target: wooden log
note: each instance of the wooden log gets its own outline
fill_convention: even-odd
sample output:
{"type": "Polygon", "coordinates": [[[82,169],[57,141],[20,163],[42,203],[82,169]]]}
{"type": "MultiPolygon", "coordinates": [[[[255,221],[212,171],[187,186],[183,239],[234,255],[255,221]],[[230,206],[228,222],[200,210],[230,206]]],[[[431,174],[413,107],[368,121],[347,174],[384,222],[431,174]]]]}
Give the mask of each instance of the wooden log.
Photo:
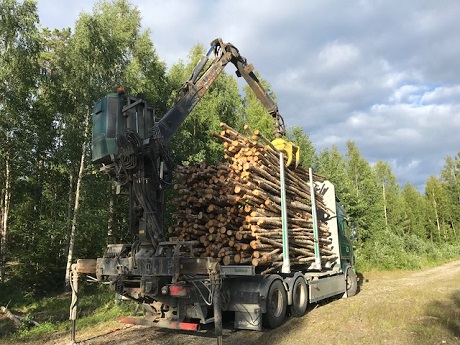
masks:
{"type": "Polygon", "coordinates": [[[276,263],[272,265],[272,266],[261,272],[259,273],[262,275],[268,274],[268,273],[272,272],[272,271],[277,269],[282,266],[282,263],[276,263]]]}
{"type": "MultiPolygon", "coordinates": [[[[279,161],[278,152],[270,148],[266,138],[246,127],[247,136],[243,135],[227,125],[221,124],[224,130],[216,136],[223,144],[228,161],[214,166],[203,163],[187,167],[178,167],[177,172],[178,179],[174,186],[178,193],[178,203],[182,210],[177,213],[176,225],[167,230],[172,235],[178,235],[182,239],[196,239],[200,241],[203,250],[197,251],[198,255],[221,256],[227,251],[221,249],[227,247],[240,250],[244,256],[226,260],[232,262],[241,261],[248,254],[266,256],[265,260],[280,260],[280,254],[267,255],[270,251],[279,250],[282,245],[280,209],[281,200],[279,193],[279,161]],[[251,217],[246,219],[246,213],[251,217]],[[269,239],[275,243],[268,243],[269,239]]],[[[314,244],[312,225],[308,171],[300,167],[293,171],[289,169],[285,170],[287,188],[289,236],[291,246],[295,248],[290,252],[294,258],[311,257],[314,244]]],[[[327,255],[330,250],[330,234],[326,224],[319,220],[318,230],[320,237],[318,241],[323,255],[327,255]]],[[[322,208],[322,195],[315,189],[318,208],[322,208]]],[[[314,175],[314,181],[322,178],[314,175]]]]}
{"type": "Polygon", "coordinates": [[[261,258],[252,258],[251,262],[252,266],[256,266],[256,267],[260,265],[266,264],[268,262],[265,259],[261,258]]]}
{"type": "Polygon", "coordinates": [[[250,243],[250,247],[255,250],[268,249],[273,249],[273,243],[268,242],[268,241],[265,243],[261,243],[260,241],[256,240],[252,240],[250,243]]]}
{"type": "Polygon", "coordinates": [[[40,325],[39,323],[24,316],[20,316],[12,313],[8,308],[4,306],[0,306],[0,313],[1,313],[7,318],[11,320],[16,328],[17,328],[21,327],[22,323],[23,323],[29,326],[32,325],[32,326],[36,326],[40,325]]]}
{"type": "Polygon", "coordinates": [[[233,256],[229,255],[227,255],[222,258],[222,263],[225,265],[229,265],[235,263],[233,259],[233,256]]]}

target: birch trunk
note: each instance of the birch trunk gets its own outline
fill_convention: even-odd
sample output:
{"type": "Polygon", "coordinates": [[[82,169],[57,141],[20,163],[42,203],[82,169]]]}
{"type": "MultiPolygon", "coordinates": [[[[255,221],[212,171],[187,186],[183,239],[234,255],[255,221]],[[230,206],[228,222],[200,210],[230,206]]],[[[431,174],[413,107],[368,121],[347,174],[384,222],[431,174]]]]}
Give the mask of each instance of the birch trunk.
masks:
{"type": "Polygon", "coordinates": [[[67,255],[69,251],[70,238],[72,221],[72,213],[74,206],[72,206],[73,196],[73,188],[74,178],[73,174],[70,174],[69,179],[68,201],[67,206],[67,211],[66,232],[66,246],[65,250],[64,255],[67,255]]]}
{"type": "Polygon", "coordinates": [[[89,129],[89,114],[86,115],[84,126],[84,138],[83,142],[80,162],[80,166],[77,179],[74,204],[73,215],[71,225],[71,229],[68,244],[67,262],[66,266],[65,279],[65,285],[67,288],[70,284],[70,271],[72,263],[73,257],[73,252],[75,243],[76,231],[77,217],[79,208],[80,194],[81,185],[84,172],[86,148],[89,129]]]}
{"type": "Polygon", "coordinates": [[[5,182],[4,189],[1,202],[0,229],[0,282],[4,282],[5,278],[5,272],[7,249],[8,220],[11,192],[11,169],[9,159],[7,154],[5,161],[5,182]]]}
{"type": "Polygon", "coordinates": [[[385,222],[385,226],[388,227],[388,223],[387,206],[386,197],[385,182],[383,182],[382,185],[383,200],[384,206],[384,212],[385,222]]]}
{"type": "Polygon", "coordinates": [[[438,212],[437,203],[436,201],[434,191],[432,194],[433,200],[433,204],[435,212],[436,222],[438,232],[439,236],[440,238],[441,236],[441,229],[439,217],[438,212]]]}

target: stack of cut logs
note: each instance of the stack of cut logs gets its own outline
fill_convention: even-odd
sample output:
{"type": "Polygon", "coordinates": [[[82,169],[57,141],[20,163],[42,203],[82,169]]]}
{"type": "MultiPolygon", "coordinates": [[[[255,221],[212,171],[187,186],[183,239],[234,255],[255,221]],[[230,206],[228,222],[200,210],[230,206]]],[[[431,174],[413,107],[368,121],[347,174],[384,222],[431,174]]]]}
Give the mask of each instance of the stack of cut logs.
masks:
{"type": "MultiPolygon", "coordinates": [[[[175,189],[177,193],[176,203],[178,211],[175,215],[175,225],[168,229],[170,238],[185,241],[197,241],[193,253],[197,256],[218,258],[223,265],[236,264],[247,264],[255,266],[259,273],[265,273],[278,269],[282,264],[282,231],[279,153],[267,139],[258,131],[253,132],[245,125],[247,135],[243,135],[222,122],[223,132],[213,135],[224,144],[226,162],[214,166],[203,163],[198,165],[177,167],[175,189]]],[[[310,194],[309,172],[300,166],[295,169],[285,168],[285,174],[289,253],[291,265],[310,265],[315,261],[314,246],[315,245],[310,194]]],[[[327,225],[321,220],[328,211],[323,202],[322,196],[315,188],[315,199],[318,212],[318,244],[323,265],[327,262],[331,263],[337,259],[331,250],[330,234],[327,225]]],[[[312,179],[316,182],[325,181],[321,176],[314,174],[312,179]]]]}

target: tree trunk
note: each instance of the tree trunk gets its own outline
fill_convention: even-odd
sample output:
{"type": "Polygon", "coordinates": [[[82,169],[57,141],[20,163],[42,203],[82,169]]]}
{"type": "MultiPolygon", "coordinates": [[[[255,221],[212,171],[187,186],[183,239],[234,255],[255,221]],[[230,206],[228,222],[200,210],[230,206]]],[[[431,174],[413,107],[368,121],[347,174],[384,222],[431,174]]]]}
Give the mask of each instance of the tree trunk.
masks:
{"type": "Polygon", "coordinates": [[[65,285],[66,287],[70,286],[70,271],[72,263],[74,246],[75,242],[76,232],[77,216],[79,208],[80,194],[81,185],[84,172],[87,140],[89,129],[89,115],[88,113],[85,119],[84,130],[84,138],[82,146],[82,150],[81,155],[79,172],[78,174],[75,195],[73,214],[71,225],[71,229],[68,244],[69,242],[67,257],[67,262],[65,276],[65,285]]]}
{"type": "Polygon", "coordinates": [[[387,208],[386,197],[385,182],[383,182],[382,185],[383,198],[384,208],[385,226],[388,227],[388,221],[387,208]]]}
{"type": "Polygon", "coordinates": [[[0,282],[5,282],[5,275],[7,248],[8,221],[9,209],[10,205],[11,189],[11,169],[9,159],[7,154],[5,161],[5,182],[4,189],[1,202],[0,227],[0,282]]]}
{"type": "Polygon", "coordinates": [[[67,211],[66,232],[66,246],[65,250],[64,255],[68,255],[69,249],[71,235],[72,215],[72,211],[74,207],[74,205],[72,205],[73,197],[73,182],[74,180],[72,172],[69,176],[69,183],[67,211]]]}
{"type": "Polygon", "coordinates": [[[439,237],[441,237],[441,230],[439,216],[438,214],[437,203],[436,201],[434,191],[432,194],[433,200],[433,204],[435,213],[437,229],[438,231],[439,237]]]}

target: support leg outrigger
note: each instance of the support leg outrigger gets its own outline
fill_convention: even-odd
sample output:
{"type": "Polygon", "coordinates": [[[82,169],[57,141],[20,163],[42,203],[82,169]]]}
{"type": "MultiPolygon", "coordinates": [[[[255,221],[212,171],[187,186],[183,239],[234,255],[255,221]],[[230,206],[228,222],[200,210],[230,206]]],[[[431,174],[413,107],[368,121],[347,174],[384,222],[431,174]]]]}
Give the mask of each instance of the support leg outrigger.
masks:
{"type": "Polygon", "coordinates": [[[70,274],[70,284],[72,292],[72,298],[70,308],[70,313],[69,318],[72,322],[71,329],[71,340],[72,344],[76,344],[76,322],[77,318],[78,296],[78,281],[80,274],[96,274],[96,260],[90,259],[79,259],[76,264],[72,264],[70,274]]]}
{"type": "Polygon", "coordinates": [[[213,304],[214,320],[215,334],[217,341],[217,345],[222,345],[223,343],[222,332],[223,334],[222,317],[222,309],[221,288],[222,284],[220,272],[216,267],[220,267],[217,265],[210,274],[211,282],[213,289],[213,304]]]}
{"type": "Polygon", "coordinates": [[[78,280],[79,276],[76,270],[76,264],[72,264],[71,268],[70,277],[70,285],[72,292],[72,298],[70,308],[70,312],[69,319],[70,319],[72,323],[71,328],[71,340],[72,344],[75,344],[76,332],[77,307],[78,305],[78,280]]]}

